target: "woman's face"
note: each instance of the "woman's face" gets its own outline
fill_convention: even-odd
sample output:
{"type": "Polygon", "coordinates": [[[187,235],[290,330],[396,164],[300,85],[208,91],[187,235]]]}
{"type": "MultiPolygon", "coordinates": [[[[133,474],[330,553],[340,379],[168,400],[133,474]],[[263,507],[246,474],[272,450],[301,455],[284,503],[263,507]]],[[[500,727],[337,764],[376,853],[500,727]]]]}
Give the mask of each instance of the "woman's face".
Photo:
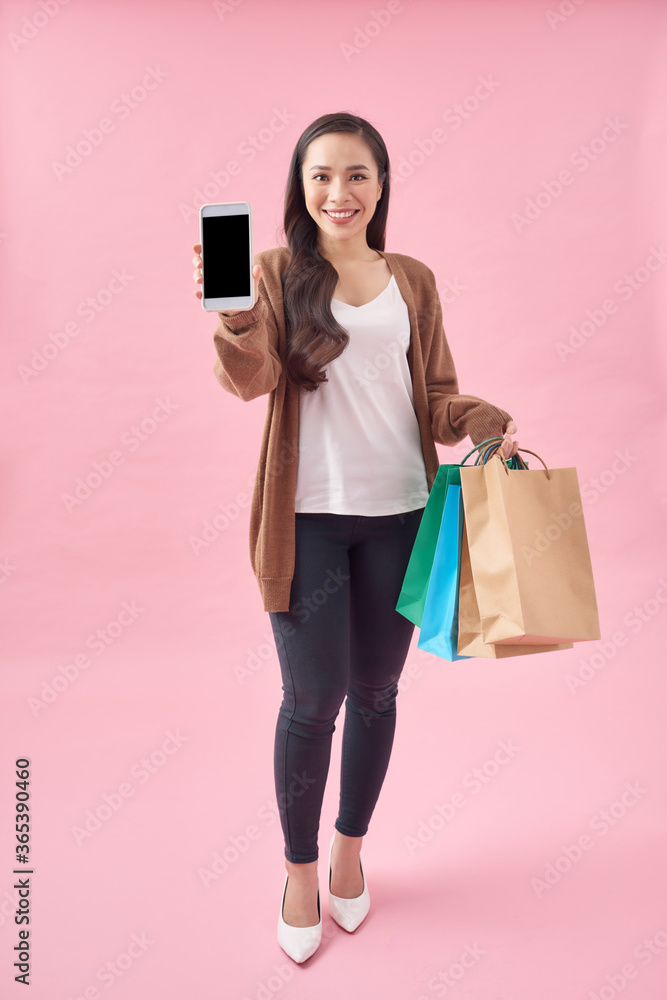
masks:
{"type": "Polygon", "coordinates": [[[378,169],[369,146],[357,136],[347,133],[329,133],[312,141],[307,148],[302,169],[303,188],[306,206],[309,213],[328,240],[338,241],[358,238],[362,233],[365,243],[365,230],[373,215],[382,191],[378,178],[378,169]],[[330,216],[330,212],[353,212],[351,216],[338,221],[330,216]]]}

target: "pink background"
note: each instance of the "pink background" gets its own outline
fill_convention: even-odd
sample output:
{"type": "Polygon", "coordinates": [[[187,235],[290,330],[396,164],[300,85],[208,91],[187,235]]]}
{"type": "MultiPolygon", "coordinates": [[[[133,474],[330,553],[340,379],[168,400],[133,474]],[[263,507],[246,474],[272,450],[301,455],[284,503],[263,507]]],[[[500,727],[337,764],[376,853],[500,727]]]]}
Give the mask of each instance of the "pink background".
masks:
{"type": "MultiPolygon", "coordinates": [[[[3,330],[2,401],[2,864],[0,868],[0,978],[3,997],[25,995],[14,981],[14,759],[31,758],[33,998],[199,998],[478,997],[486,1000],[663,999],[667,972],[664,739],[666,601],[664,434],[667,206],[664,192],[667,5],[646,2],[555,2],[328,2],[126,3],[5,0],[1,15],[3,330]],[[267,399],[244,403],[223,391],[213,377],[215,319],[194,299],[191,261],[200,202],[249,199],[254,209],[256,251],[276,245],[289,160],[300,132],[317,116],[342,109],[370,118],[385,138],[394,170],[386,250],[414,255],[434,269],[462,391],[482,396],[513,413],[520,441],[552,465],[578,468],[599,601],[602,641],[535,657],[450,663],[417,650],[417,629],[403,675],[393,759],[362,853],[373,905],[365,925],[350,937],[325,916],[323,945],[306,967],[296,967],[277,946],[275,928],[284,879],[283,844],[273,789],[273,737],[281,690],[278,660],[247,550],[249,505],[267,399]],[[89,130],[94,145],[59,176],[57,168],[89,130]],[[99,469],[91,494],[68,508],[67,495],[99,469]],[[447,821],[436,811],[459,791],[466,800],[447,821]],[[99,810],[98,828],[82,839],[76,833],[99,810]],[[534,886],[549,870],[561,873],[541,890],[534,886]],[[485,777],[478,789],[467,777],[477,767],[485,777]],[[240,168],[227,184],[224,170],[232,159],[240,168]],[[502,742],[516,749],[494,761],[502,742]]],[[[326,854],[338,800],[341,712],[320,829],[320,885],[326,889],[326,854]]],[[[443,462],[466,451],[439,448],[443,462]]]]}

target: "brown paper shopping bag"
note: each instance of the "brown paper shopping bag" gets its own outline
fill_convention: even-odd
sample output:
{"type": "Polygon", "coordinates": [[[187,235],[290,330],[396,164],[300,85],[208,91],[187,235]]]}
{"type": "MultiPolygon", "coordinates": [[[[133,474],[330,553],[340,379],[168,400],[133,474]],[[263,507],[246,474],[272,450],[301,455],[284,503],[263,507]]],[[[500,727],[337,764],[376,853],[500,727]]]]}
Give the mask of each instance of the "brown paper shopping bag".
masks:
{"type": "Polygon", "coordinates": [[[470,561],[466,528],[464,523],[462,541],[459,595],[458,640],[458,651],[460,655],[498,658],[572,648],[573,643],[528,645],[491,644],[484,641],[482,634],[481,621],[476,596],[470,561]]]}
{"type": "Polygon", "coordinates": [[[510,469],[498,451],[499,459],[488,454],[485,464],[460,468],[469,556],[484,642],[534,645],[570,643],[601,638],[590,556],[576,468],[510,469]]]}

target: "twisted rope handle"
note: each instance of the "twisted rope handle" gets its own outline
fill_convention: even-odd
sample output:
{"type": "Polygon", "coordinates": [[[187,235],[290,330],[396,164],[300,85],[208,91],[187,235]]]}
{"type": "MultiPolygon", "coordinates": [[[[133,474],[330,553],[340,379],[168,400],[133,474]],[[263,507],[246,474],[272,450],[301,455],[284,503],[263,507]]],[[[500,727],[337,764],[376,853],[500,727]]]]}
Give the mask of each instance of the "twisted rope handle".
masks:
{"type": "MultiPolygon", "coordinates": [[[[504,464],[506,473],[509,473],[509,468],[505,457],[500,449],[503,439],[498,438],[494,441],[501,442],[491,446],[487,458],[493,457],[493,455],[498,454],[504,464]]],[[[517,451],[534,455],[542,464],[547,474],[547,479],[551,479],[551,473],[545,462],[543,460],[538,454],[528,449],[521,448],[517,451]]]]}

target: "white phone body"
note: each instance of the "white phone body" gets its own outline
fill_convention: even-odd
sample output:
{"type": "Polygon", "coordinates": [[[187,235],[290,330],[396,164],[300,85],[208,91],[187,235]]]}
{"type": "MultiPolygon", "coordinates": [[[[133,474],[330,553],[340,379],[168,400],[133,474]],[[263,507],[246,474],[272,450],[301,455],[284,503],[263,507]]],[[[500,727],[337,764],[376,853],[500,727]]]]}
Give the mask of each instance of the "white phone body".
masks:
{"type": "Polygon", "coordinates": [[[202,307],[207,311],[247,310],[253,307],[254,284],[252,276],[253,256],[252,225],[252,212],[250,204],[246,202],[208,203],[200,206],[200,236],[202,263],[202,307]]]}

